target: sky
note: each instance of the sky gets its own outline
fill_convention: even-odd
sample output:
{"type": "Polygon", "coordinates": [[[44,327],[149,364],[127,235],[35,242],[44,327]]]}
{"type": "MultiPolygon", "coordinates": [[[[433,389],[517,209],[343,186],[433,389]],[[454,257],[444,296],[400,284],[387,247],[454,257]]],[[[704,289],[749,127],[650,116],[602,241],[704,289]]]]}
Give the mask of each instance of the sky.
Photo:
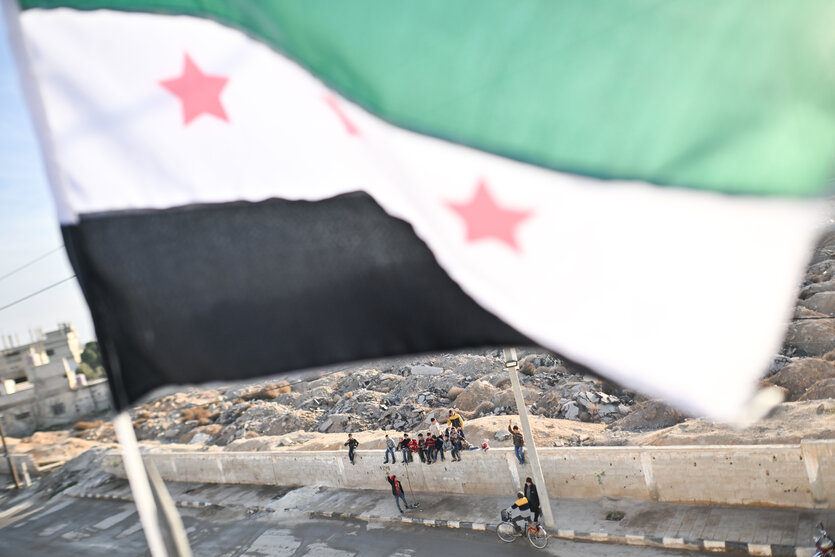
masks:
{"type": "MultiPolygon", "coordinates": [[[[63,242],[40,151],[21,90],[10,48],[3,11],[0,9],[0,277],[61,246],[63,242]]],[[[88,309],[77,282],[73,279],[6,309],[0,309],[0,349],[8,345],[9,334],[23,343],[29,342],[31,330],[41,329],[45,332],[55,329],[59,323],[73,323],[83,342],[95,339],[95,335],[88,309]]],[[[0,308],[74,274],[63,249],[59,249],[23,270],[0,280],[0,308]]]]}

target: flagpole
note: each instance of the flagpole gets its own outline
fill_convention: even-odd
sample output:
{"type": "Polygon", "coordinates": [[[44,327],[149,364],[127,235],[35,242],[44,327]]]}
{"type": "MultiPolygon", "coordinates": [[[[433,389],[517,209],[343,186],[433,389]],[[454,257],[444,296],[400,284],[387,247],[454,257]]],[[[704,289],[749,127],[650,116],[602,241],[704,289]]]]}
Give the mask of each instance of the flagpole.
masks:
{"type": "Polygon", "coordinates": [[[518,364],[516,348],[504,348],[503,352],[505,361],[505,369],[508,370],[526,445],[526,452],[531,465],[544,521],[546,526],[553,527],[555,523],[551,507],[549,495],[532,434],[520,382],[518,376],[518,364]]]}
{"type": "Polygon", "coordinates": [[[118,441],[121,447],[123,461],[126,473],[149,548],[152,557],[168,557],[168,554],[158,520],[158,512],[147,474],[144,467],[130,416],[127,411],[122,411],[113,420],[114,430],[118,441]]]}

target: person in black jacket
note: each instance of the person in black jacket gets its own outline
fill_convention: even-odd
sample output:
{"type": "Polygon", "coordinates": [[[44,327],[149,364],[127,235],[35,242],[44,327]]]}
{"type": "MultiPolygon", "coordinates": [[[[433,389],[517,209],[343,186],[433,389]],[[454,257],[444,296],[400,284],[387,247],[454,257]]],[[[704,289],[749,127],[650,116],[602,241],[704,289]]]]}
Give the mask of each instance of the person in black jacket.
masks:
{"type": "Polygon", "coordinates": [[[534,522],[538,522],[541,511],[537,489],[531,478],[527,477],[525,482],[524,491],[524,495],[529,503],[531,512],[533,512],[534,518],[533,517],[534,522]]]}
{"type": "Polygon", "coordinates": [[[348,453],[349,459],[352,465],[356,463],[354,460],[356,447],[358,446],[358,441],[353,438],[352,434],[348,433],[348,439],[344,446],[348,446],[348,453]]]}
{"type": "Polygon", "coordinates": [[[400,505],[400,499],[408,510],[409,506],[405,498],[402,486],[400,481],[396,479],[395,475],[390,476],[386,476],[387,481],[391,486],[393,495],[395,498],[396,504],[398,509],[401,514],[404,512],[400,505]]]}
{"type": "Polygon", "coordinates": [[[399,444],[398,443],[398,448],[401,452],[404,463],[408,463],[413,461],[413,457],[409,445],[411,441],[408,434],[404,434],[399,444]]]}

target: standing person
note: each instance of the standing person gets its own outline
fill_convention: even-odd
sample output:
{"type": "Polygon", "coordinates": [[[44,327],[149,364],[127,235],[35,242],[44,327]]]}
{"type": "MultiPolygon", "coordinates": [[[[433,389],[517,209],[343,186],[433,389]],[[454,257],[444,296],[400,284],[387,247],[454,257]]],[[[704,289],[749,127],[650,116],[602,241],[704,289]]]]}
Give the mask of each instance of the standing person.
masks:
{"type": "Polygon", "coordinates": [[[438,437],[442,437],[442,429],[440,425],[434,417],[432,417],[431,422],[429,427],[430,433],[438,437]]]}
{"type": "Polygon", "coordinates": [[[411,441],[408,434],[404,434],[399,444],[398,443],[398,448],[400,449],[404,464],[412,461],[412,456],[410,446],[411,441]]]}
{"type": "Polygon", "coordinates": [[[525,498],[527,499],[530,505],[530,509],[533,513],[534,516],[533,521],[538,523],[541,510],[537,489],[531,478],[527,477],[525,482],[524,493],[525,498]]]}
{"type": "Polygon", "coordinates": [[[386,448],[384,464],[387,464],[389,459],[389,453],[391,456],[392,464],[396,463],[395,452],[395,442],[390,439],[389,435],[385,435],[385,442],[386,448]]]}
{"type": "Polygon", "coordinates": [[[508,430],[512,435],[514,447],[514,453],[520,464],[525,464],[524,438],[517,425],[513,425],[511,429],[512,421],[508,424],[508,430]]]}
{"type": "Polygon", "coordinates": [[[461,429],[463,425],[463,420],[457,411],[449,410],[448,419],[448,423],[453,427],[461,429]]]}
{"type": "Polygon", "coordinates": [[[348,439],[344,446],[348,446],[348,453],[349,459],[352,465],[356,464],[355,463],[355,450],[358,445],[358,441],[354,439],[351,433],[348,434],[348,439]]]}
{"type": "Polygon", "coordinates": [[[387,481],[391,486],[393,495],[394,495],[397,507],[400,513],[403,514],[403,510],[400,506],[400,500],[402,500],[406,509],[410,508],[405,498],[402,486],[400,481],[396,479],[396,475],[392,474],[390,477],[386,476],[387,481]]]}

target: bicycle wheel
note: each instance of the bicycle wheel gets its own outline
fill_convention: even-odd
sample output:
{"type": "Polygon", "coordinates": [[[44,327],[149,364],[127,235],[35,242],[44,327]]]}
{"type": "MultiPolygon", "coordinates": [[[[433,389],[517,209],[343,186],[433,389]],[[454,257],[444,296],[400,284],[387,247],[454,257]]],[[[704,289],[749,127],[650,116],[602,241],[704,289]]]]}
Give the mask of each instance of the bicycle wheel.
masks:
{"type": "Polygon", "coordinates": [[[498,536],[503,542],[509,543],[514,542],[517,536],[514,526],[511,523],[503,522],[498,524],[496,531],[498,536]]]}
{"type": "Polygon", "coordinates": [[[548,542],[548,537],[547,533],[542,526],[537,525],[533,528],[529,527],[527,531],[527,535],[530,542],[533,546],[539,549],[545,548],[548,542]]]}

